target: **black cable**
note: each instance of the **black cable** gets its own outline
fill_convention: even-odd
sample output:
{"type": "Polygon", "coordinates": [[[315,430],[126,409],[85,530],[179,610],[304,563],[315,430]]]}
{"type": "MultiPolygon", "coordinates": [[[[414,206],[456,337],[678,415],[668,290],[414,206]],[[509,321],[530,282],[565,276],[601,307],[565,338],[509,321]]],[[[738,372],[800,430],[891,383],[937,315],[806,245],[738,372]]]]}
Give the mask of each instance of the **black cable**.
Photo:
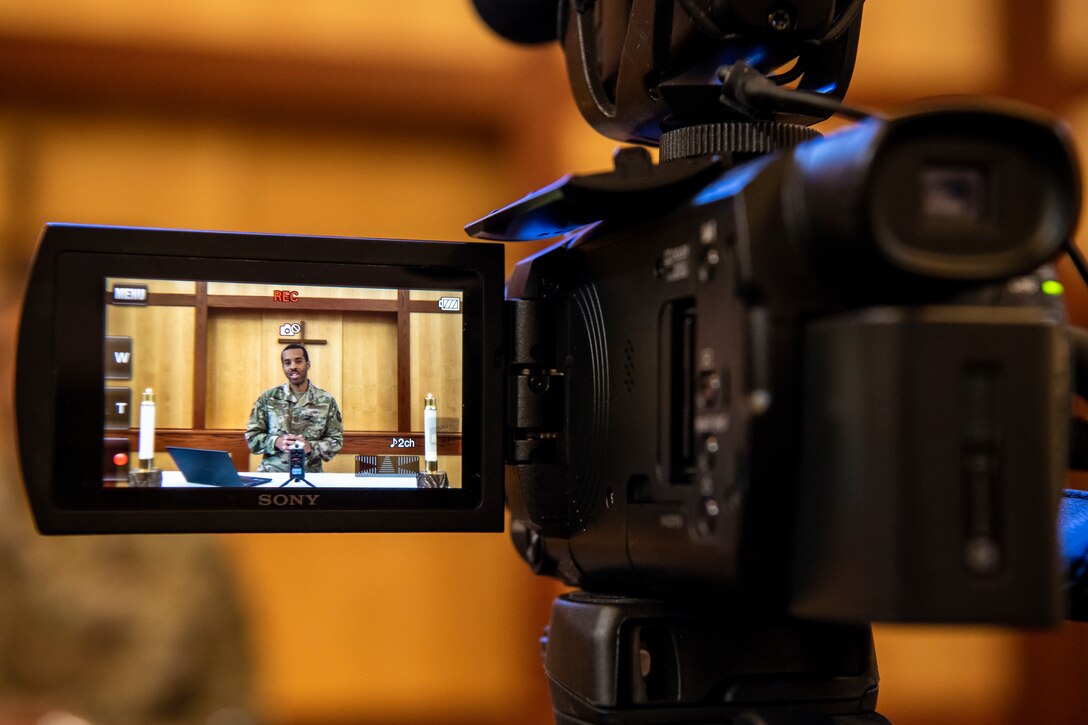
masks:
{"type": "Polygon", "coordinates": [[[731,109],[749,117],[755,117],[759,112],[776,111],[804,114],[811,114],[815,111],[842,115],[856,120],[880,115],[867,108],[846,105],[838,98],[817,93],[779,86],[772,80],[744,62],[739,62],[731,66],[719,68],[718,75],[722,83],[721,102],[731,109]]]}
{"type": "Polygon", "coordinates": [[[821,45],[827,43],[833,42],[846,32],[856,19],[861,12],[865,0],[852,0],[851,4],[841,13],[838,19],[829,30],[824,37],[818,40],[810,41],[813,45],[821,45]]]}
{"type": "Polygon", "coordinates": [[[808,91],[778,87],[771,91],[760,90],[748,97],[763,98],[777,101],[782,109],[787,111],[802,112],[814,110],[825,111],[857,120],[879,115],[874,111],[862,107],[845,105],[838,98],[808,91]]]}
{"type": "Polygon", "coordinates": [[[1079,274],[1083,282],[1088,286],[1088,264],[1072,240],[1067,240],[1064,246],[1065,251],[1073,263],[1079,274]]]}

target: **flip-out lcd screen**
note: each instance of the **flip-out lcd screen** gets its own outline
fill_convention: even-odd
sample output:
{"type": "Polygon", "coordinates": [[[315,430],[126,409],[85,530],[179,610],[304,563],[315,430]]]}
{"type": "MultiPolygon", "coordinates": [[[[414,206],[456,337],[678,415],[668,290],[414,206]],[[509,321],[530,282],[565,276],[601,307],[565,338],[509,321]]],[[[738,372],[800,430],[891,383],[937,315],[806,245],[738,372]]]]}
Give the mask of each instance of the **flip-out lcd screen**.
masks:
{"type": "Polygon", "coordinates": [[[490,245],[51,225],[46,230],[27,291],[20,335],[17,405],[23,470],[39,527],[48,534],[108,531],[349,531],[497,530],[502,528],[502,247],[490,245]]]}

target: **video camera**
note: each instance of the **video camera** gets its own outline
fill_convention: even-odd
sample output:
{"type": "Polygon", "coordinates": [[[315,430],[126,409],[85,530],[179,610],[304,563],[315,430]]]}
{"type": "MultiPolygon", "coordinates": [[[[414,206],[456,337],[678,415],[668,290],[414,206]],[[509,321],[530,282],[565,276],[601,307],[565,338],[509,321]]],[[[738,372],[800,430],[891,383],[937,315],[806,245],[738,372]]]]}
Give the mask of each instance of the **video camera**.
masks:
{"type": "MultiPolygon", "coordinates": [[[[29,284],[19,342],[17,402],[23,469],[33,510],[42,532],[500,530],[504,492],[515,546],[532,569],[582,589],[557,600],[545,662],[558,721],[757,722],[879,722],[869,620],[1047,625],[1063,617],[1056,529],[1059,494],[1070,465],[1071,341],[1052,260],[1070,244],[1079,211],[1081,181],[1063,126],[1032,110],[990,101],[929,106],[886,120],[844,106],[861,25],[862,0],[660,0],[507,3],[476,1],[489,25],[515,41],[562,43],[577,104],[593,127],[614,139],[662,147],[658,163],[639,147],[618,151],[611,172],[565,178],[466,227],[478,240],[561,240],[519,264],[504,293],[499,246],[49,225],[29,284]],[[103,346],[140,304],[193,309],[199,332],[211,308],[281,311],[269,294],[302,288],[311,310],[398,315],[403,354],[458,370],[455,479],[448,488],[365,486],[355,480],[311,492],[266,494],[241,486],[126,488],[108,441],[135,437],[130,418],[110,427],[111,383],[103,346]],[[455,314],[441,355],[409,332],[411,314],[455,314]],[[823,139],[808,126],[841,111],[863,120],[823,139]]],[[[191,387],[197,407],[216,406],[205,377],[208,349],[194,343],[191,387]]],[[[409,429],[385,437],[414,441],[409,429]]]]}

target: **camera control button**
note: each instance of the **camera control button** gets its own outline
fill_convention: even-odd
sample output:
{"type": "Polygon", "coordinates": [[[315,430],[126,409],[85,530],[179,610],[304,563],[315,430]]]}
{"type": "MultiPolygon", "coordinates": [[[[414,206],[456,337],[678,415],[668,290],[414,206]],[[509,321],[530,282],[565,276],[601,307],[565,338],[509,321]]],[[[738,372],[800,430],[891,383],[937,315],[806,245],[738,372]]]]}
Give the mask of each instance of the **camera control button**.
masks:
{"type": "Polygon", "coordinates": [[[705,372],[701,374],[700,389],[700,402],[703,408],[711,408],[716,406],[721,402],[722,382],[722,376],[716,372],[705,372]]]}

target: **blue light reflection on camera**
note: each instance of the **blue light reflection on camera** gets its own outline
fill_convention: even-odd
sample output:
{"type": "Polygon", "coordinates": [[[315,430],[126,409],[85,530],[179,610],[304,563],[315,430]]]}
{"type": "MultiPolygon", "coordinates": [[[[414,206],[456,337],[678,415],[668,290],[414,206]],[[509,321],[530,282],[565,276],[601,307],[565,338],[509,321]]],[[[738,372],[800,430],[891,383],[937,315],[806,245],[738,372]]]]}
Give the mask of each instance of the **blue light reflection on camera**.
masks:
{"type": "Polygon", "coordinates": [[[749,54],[743,60],[749,65],[755,67],[765,59],[767,55],[766,48],[762,46],[755,46],[749,54]]]}
{"type": "Polygon", "coordinates": [[[1070,578],[1076,582],[1082,579],[1088,566],[1088,495],[1081,491],[1065,490],[1061,502],[1059,521],[1063,556],[1070,578]]]}
{"type": "Polygon", "coordinates": [[[867,119],[823,138],[811,140],[798,145],[792,152],[795,164],[805,172],[812,171],[849,168],[864,162],[874,145],[874,139],[884,125],[878,119],[867,119]]]}
{"type": "Polygon", "coordinates": [[[509,233],[512,239],[523,241],[540,240],[558,236],[578,229],[592,222],[581,221],[577,222],[562,222],[542,214],[537,216],[531,215],[520,222],[512,226],[509,233]]]}
{"type": "Polygon", "coordinates": [[[734,196],[741,192],[776,156],[764,156],[734,168],[728,171],[716,180],[707,185],[691,202],[697,206],[708,204],[734,196]]]}

